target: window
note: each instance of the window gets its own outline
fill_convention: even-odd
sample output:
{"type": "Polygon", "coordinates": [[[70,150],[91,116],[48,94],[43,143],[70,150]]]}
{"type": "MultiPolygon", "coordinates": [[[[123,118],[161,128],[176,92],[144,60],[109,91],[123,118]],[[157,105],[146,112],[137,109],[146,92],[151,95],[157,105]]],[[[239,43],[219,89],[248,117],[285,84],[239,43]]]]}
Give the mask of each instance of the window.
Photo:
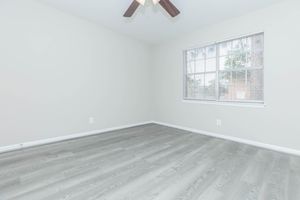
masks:
{"type": "Polygon", "coordinates": [[[264,86],[263,82],[264,64],[264,34],[262,33],[227,41],[217,43],[204,47],[184,51],[185,62],[184,85],[184,98],[190,100],[204,100],[209,101],[232,102],[264,103],[264,86]]]}

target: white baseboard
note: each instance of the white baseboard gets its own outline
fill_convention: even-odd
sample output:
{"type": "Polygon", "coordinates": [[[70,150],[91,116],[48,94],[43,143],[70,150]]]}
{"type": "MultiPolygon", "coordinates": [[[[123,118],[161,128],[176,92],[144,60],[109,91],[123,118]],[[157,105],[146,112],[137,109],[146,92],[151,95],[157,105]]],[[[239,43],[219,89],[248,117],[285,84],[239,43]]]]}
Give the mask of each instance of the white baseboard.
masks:
{"type": "Polygon", "coordinates": [[[95,130],[81,133],[71,134],[69,135],[52,138],[45,139],[34,141],[18,144],[8,146],[0,147],[0,153],[8,152],[11,151],[20,150],[26,148],[37,146],[59,142],[78,138],[83,137],[100,134],[107,132],[112,131],[139,126],[149,124],[154,122],[151,121],[147,121],[143,122],[134,124],[130,124],[121,126],[104,129],[99,130],[95,130]]]}
{"type": "Polygon", "coordinates": [[[8,146],[0,147],[0,153],[23,149],[23,148],[27,148],[37,146],[68,140],[94,135],[100,134],[111,131],[123,129],[153,123],[161,125],[179,129],[184,130],[195,133],[212,137],[228,140],[236,142],[250,145],[255,146],[262,148],[284,153],[300,156],[300,150],[297,150],[289,148],[258,142],[231,136],[221,135],[223,134],[214,133],[197,129],[190,128],[157,121],[146,121],[141,123],[131,124],[99,130],[95,130],[82,133],[78,133],[59,137],[51,138],[19,144],[12,145],[8,146]]]}
{"type": "Polygon", "coordinates": [[[191,128],[180,126],[162,122],[154,121],[152,123],[179,129],[184,130],[195,133],[212,137],[228,140],[249,145],[258,147],[266,149],[273,150],[278,152],[290,154],[298,156],[300,156],[300,150],[297,150],[285,147],[280,147],[280,146],[263,143],[240,138],[231,136],[228,136],[220,134],[191,128]]]}

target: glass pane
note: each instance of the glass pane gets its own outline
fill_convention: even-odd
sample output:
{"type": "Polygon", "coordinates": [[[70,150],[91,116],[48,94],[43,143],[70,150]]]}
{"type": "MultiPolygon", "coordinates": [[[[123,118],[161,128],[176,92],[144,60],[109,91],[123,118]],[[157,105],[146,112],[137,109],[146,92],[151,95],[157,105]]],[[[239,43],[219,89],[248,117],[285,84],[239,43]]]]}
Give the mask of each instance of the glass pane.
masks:
{"type": "Polygon", "coordinates": [[[195,59],[200,60],[206,59],[205,58],[205,52],[203,48],[199,48],[199,50],[198,48],[196,54],[195,59]]]}
{"type": "Polygon", "coordinates": [[[247,73],[247,85],[249,92],[248,98],[249,100],[253,100],[262,101],[263,99],[263,87],[264,89],[263,82],[263,70],[248,70],[247,73]]]}
{"type": "Polygon", "coordinates": [[[247,37],[249,38],[245,38],[241,39],[241,50],[242,48],[245,52],[246,51],[250,52],[251,50],[251,45],[252,41],[251,43],[251,37],[247,37]]]}
{"type": "Polygon", "coordinates": [[[187,62],[194,61],[196,59],[197,55],[197,50],[190,50],[186,51],[186,56],[187,62]]]}
{"type": "Polygon", "coordinates": [[[213,45],[206,47],[206,58],[212,58],[216,57],[216,45],[213,45]]]}
{"type": "Polygon", "coordinates": [[[195,62],[188,62],[187,65],[187,73],[190,74],[195,72],[195,62]]]}
{"type": "Polygon", "coordinates": [[[232,49],[228,50],[229,47],[228,43],[230,42],[220,44],[220,70],[229,69],[241,69],[247,67],[262,67],[263,65],[263,35],[256,35],[258,36],[253,36],[245,38],[235,40],[231,41],[231,48],[232,49]]]}
{"type": "Polygon", "coordinates": [[[197,60],[195,63],[195,72],[198,73],[206,71],[205,70],[205,61],[203,60],[197,60]]]}
{"type": "Polygon", "coordinates": [[[263,99],[263,70],[241,70],[243,71],[231,72],[220,72],[220,80],[219,85],[220,99],[223,100],[228,101],[232,100],[237,101],[262,101],[263,99]]]}
{"type": "Polygon", "coordinates": [[[232,72],[220,72],[219,75],[219,96],[220,100],[228,100],[232,99],[231,96],[230,92],[229,94],[229,88],[231,84],[232,86],[232,72]]]}
{"type": "Polygon", "coordinates": [[[241,83],[245,84],[246,83],[245,79],[246,81],[246,70],[241,70],[243,71],[238,71],[232,72],[232,84],[240,85],[241,83]]]}
{"type": "Polygon", "coordinates": [[[201,75],[195,75],[195,98],[198,99],[204,99],[204,74],[199,74],[201,75]]]}
{"type": "Polygon", "coordinates": [[[251,56],[249,61],[250,65],[249,67],[263,67],[264,61],[263,52],[259,52],[257,53],[253,53],[252,56],[251,56]]]}
{"type": "Polygon", "coordinates": [[[229,54],[231,50],[231,44],[232,46],[231,42],[224,42],[220,44],[220,56],[225,56],[229,54]]]}
{"type": "Polygon", "coordinates": [[[250,52],[247,52],[236,50],[229,54],[230,55],[220,57],[219,61],[220,63],[220,70],[229,70],[240,69],[251,66],[251,56],[250,52]]]}
{"type": "Polygon", "coordinates": [[[209,100],[215,100],[216,98],[216,93],[215,95],[216,87],[215,89],[216,78],[216,74],[214,73],[209,73],[205,75],[205,98],[209,100]]]}
{"type": "Polygon", "coordinates": [[[235,100],[247,100],[248,98],[248,90],[246,86],[246,71],[240,71],[236,72],[233,72],[232,75],[232,84],[230,88],[229,88],[232,93],[232,98],[235,100]]]}
{"type": "Polygon", "coordinates": [[[188,75],[186,78],[186,97],[189,98],[194,98],[195,94],[195,76],[193,75],[188,75]]]}
{"type": "Polygon", "coordinates": [[[244,69],[243,71],[233,72],[226,72],[221,73],[220,86],[220,98],[223,100],[248,100],[248,90],[246,86],[246,72],[244,69]]]}
{"type": "Polygon", "coordinates": [[[205,50],[202,48],[198,48],[200,49],[187,50],[186,53],[186,58],[187,62],[190,61],[200,60],[205,58],[205,50]]]}
{"type": "Polygon", "coordinates": [[[227,57],[225,56],[223,56],[219,58],[219,63],[220,61],[219,66],[220,64],[219,69],[219,70],[223,70],[228,69],[227,57]]]}
{"type": "Polygon", "coordinates": [[[232,72],[220,72],[219,75],[219,80],[220,84],[227,85],[231,83],[232,81],[232,72]]]}
{"type": "Polygon", "coordinates": [[[253,51],[257,52],[258,51],[263,51],[264,47],[264,35],[262,34],[258,34],[260,35],[256,35],[252,37],[251,38],[252,45],[253,51]]]}
{"type": "Polygon", "coordinates": [[[213,59],[207,59],[206,62],[206,72],[209,72],[216,71],[216,58],[211,58],[213,59]]]}
{"type": "Polygon", "coordinates": [[[235,39],[237,40],[233,40],[232,43],[232,51],[239,50],[244,49],[242,50],[247,50],[244,45],[246,41],[243,39],[235,39]]]}

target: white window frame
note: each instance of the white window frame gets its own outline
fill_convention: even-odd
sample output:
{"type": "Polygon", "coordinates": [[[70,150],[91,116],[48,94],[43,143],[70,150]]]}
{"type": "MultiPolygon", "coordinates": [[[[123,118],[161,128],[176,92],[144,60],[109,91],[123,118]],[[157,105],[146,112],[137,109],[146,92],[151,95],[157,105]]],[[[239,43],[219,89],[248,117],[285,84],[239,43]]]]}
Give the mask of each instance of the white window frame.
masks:
{"type": "MultiPolygon", "coordinates": [[[[198,102],[208,104],[218,104],[238,106],[242,105],[242,106],[257,107],[264,107],[265,105],[265,33],[263,32],[256,32],[258,33],[254,33],[241,36],[237,37],[232,37],[229,39],[224,40],[216,42],[206,43],[206,45],[199,45],[199,46],[183,50],[183,101],[186,102],[198,102]],[[255,100],[221,100],[219,97],[219,83],[220,61],[219,56],[220,58],[219,49],[219,44],[236,40],[238,40],[254,36],[256,36],[257,35],[263,35],[264,38],[263,43],[263,57],[264,59],[262,68],[257,68],[258,69],[262,69],[262,75],[263,83],[262,87],[263,93],[262,100],[257,101],[255,100]],[[208,47],[213,45],[216,45],[216,79],[216,100],[189,98],[187,96],[187,71],[187,65],[186,52],[192,50],[204,48],[208,47]]],[[[233,70],[227,70],[230,71],[235,71],[233,70]]],[[[251,68],[251,69],[255,69],[256,68],[251,68]]]]}

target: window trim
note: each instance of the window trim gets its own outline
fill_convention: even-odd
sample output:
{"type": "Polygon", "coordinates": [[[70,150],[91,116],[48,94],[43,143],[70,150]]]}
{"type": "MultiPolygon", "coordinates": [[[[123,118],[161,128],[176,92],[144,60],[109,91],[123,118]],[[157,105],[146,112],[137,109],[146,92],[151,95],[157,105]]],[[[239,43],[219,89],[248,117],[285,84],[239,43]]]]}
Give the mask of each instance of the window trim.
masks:
{"type": "Polygon", "coordinates": [[[214,101],[198,100],[194,100],[182,99],[183,104],[184,103],[195,104],[212,105],[221,106],[240,107],[244,107],[257,108],[264,108],[268,106],[264,103],[263,104],[257,103],[243,103],[237,102],[239,103],[233,102],[228,102],[214,101]]]}
{"type": "MultiPolygon", "coordinates": [[[[227,38],[227,39],[217,41],[208,43],[205,43],[205,45],[198,45],[191,48],[187,48],[182,51],[183,59],[183,93],[183,99],[182,97],[183,102],[196,103],[200,103],[216,105],[244,106],[247,107],[264,107],[266,106],[265,101],[265,86],[266,88],[265,79],[265,33],[264,31],[260,31],[255,33],[245,34],[240,36],[227,38]],[[219,55],[219,50],[218,45],[222,43],[228,42],[245,38],[257,35],[261,35],[261,33],[264,37],[263,44],[263,52],[262,52],[264,60],[263,67],[253,67],[248,70],[262,69],[263,85],[263,99],[258,101],[254,100],[221,100],[217,98],[214,100],[204,99],[200,99],[188,98],[186,95],[186,83],[187,79],[186,79],[188,74],[187,71],[187,63],[186,52],[190,50],[192,50],[209,47],[209,46],[216,45],[216,54],[219,55]]],[[[220,72],[219,68],[220,62],[219,64],[220,59],[216,59],[216,81],[219,82],[219,72],[220,72]]],[[[219,84],[220,83],[216,84],[216,95],[219,95],[219,84]]],[[[201,73],[201,72],[193,74],[205,74],[205,72],[201,73]]],[[[235,71],[235,70],[227,70],[229,71],[235,71]]],[[[237,70],[236,71],[240,71],[241,70],[237,70]]]]}

